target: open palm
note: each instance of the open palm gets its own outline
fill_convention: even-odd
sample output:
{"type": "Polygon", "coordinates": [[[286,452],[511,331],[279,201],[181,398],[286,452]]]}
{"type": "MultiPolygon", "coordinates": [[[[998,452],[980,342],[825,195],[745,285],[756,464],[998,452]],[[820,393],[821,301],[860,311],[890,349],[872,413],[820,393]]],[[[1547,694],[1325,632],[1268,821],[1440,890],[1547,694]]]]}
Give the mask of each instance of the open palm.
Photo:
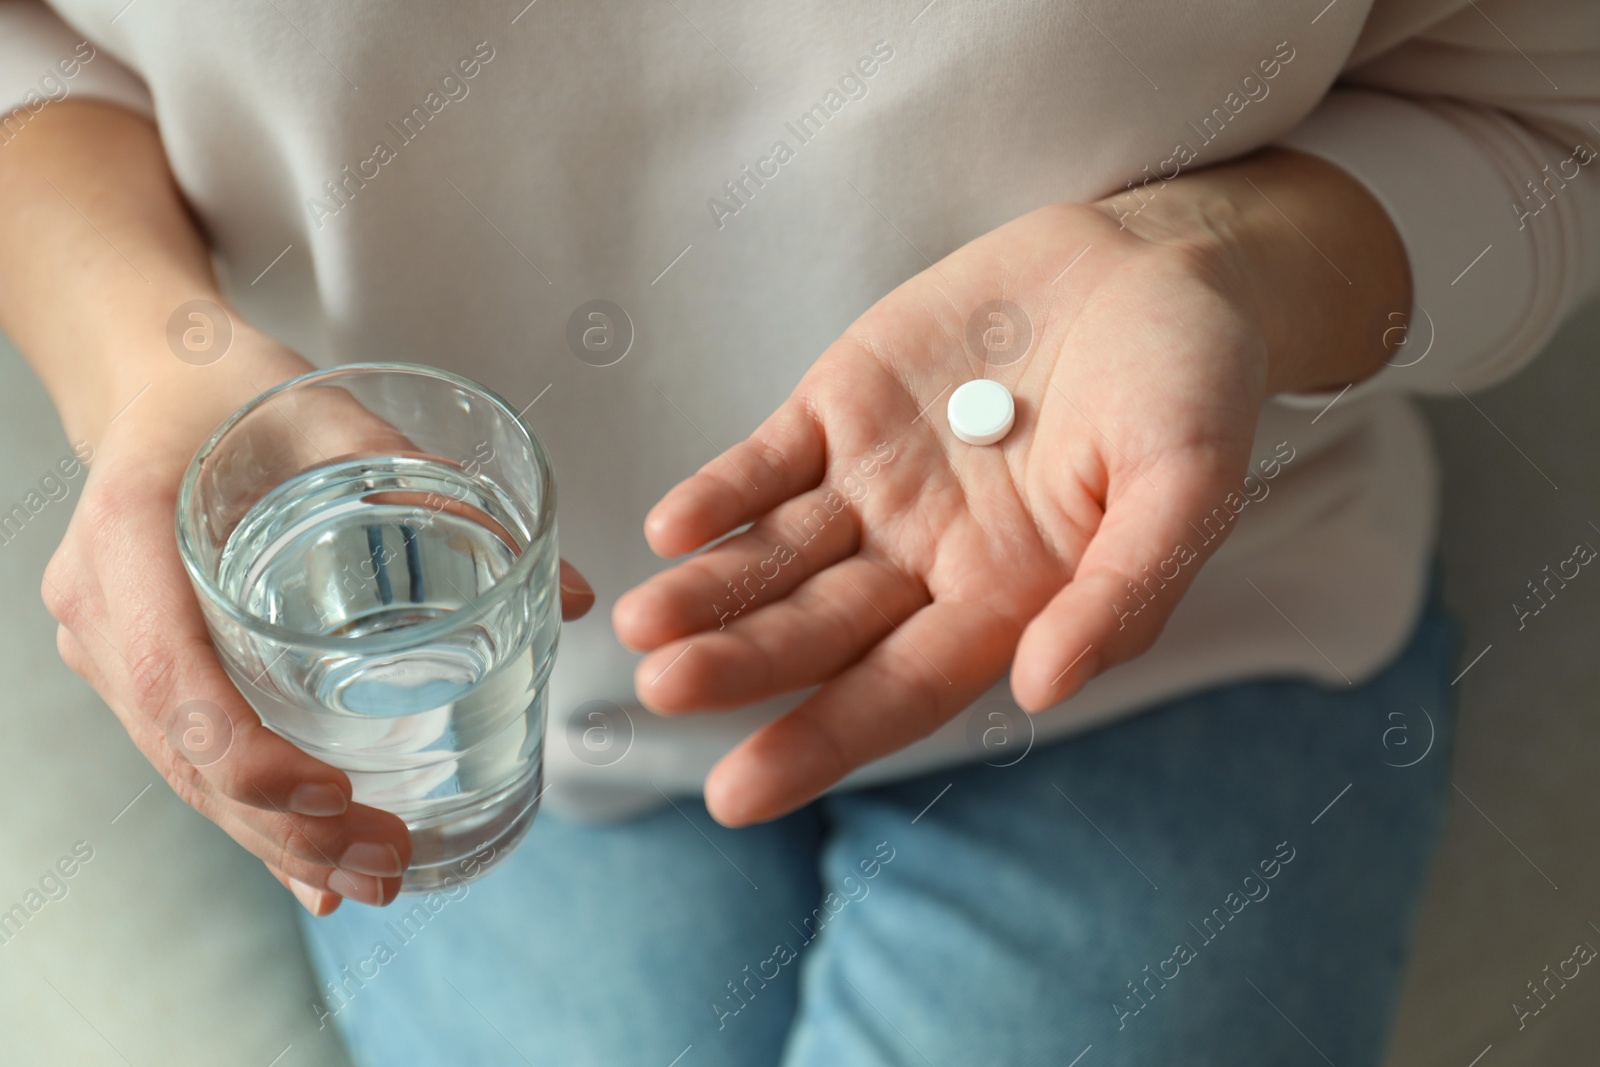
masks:
{"type": "Polygon", "coordinates": [[[613,616],[620,639],[647,654],[635,678],[641,701],[662,713],[728,709],[813,685],[821,688],[726,755],[706,783],[707,804],[718,819],[733,826],[773,818],[804,803],[857,767],[924,737],[968,705],[1008,669],[1017,702],[1034,711],[1065,699],[1096,673],[1148,649],[1202,561],[1185,559],[1176,577],[1138,586],[1148,606],[1133,615],[1130,580],[1142,581],[1181,544],[1194,542],[1191,526],[1240,484],[1266,388],[1265,351],[1248,306],[1231,295],[1227,275],[1195,251],[1136,237],[1094,206],[1058,205],[1029,214],[963,247],[883,298],[822,355],[781,408],[744,441],[671,490],[645,520],[647,541],[662,556],[693,552],[749,522],[750,527],[645,582],[620,600],[613,616]],[[979,376],[1001,381],[1016,398],[1016,425],[998,446],[971,446],[953,436],[944,409],[952,388],[979,376]],[[997,300],[997,330],[977,344],[997,300]]]}

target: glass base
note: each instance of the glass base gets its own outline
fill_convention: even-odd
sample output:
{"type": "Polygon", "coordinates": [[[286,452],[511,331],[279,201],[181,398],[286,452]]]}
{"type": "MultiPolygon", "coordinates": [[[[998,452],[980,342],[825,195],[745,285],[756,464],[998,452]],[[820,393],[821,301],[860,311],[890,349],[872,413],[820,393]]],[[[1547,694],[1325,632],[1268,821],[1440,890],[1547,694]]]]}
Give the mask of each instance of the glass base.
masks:
{"type": "Polygon", "coordinates": [[[529,830],[537,813],[542,786],[542,760],[538,760],[514,782],[464,811],[459,809],[431,814],[427,819],[407,822],[413,841],[413,861],[402,877],[401,895],[444,891],[480,878],[507,857],[529,830]]]}

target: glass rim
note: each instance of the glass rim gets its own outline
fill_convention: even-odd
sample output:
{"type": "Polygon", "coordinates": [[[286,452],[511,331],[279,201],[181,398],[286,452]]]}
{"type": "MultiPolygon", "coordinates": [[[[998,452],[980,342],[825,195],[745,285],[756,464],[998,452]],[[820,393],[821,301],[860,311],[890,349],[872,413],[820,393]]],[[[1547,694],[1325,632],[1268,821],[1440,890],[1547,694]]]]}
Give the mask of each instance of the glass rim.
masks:
{"type": "Polygon", "coordinates": [[[556,488],[549,456],[537,435],[501,395],[487,386],[449,371],[428,365],[395,361],[352,362],[309,371],[275,384],[240,407],[217,427],[192,457],[181,480],[174,516],[180,560],[200,595],[238,624],[277,643],[327,651],[358,649],[365,651],[396,651],[449,632],[463,623],[465,616],[480,617],[503,600],[529,576],[540,554],[536,548],[553,530],[556,488]],[[200,565],[186,519],[192,506],[201,468],[227,433],[246,417],[286,391],[328,379],[375,371],[406,373],[445,381],[485,398],[521,432],[533,458],[541,503],[527,546],[502,578],[460,607],[436,618],[399,629],[352,637],[336,637],[306,633],[281,626],[244,611],[200,565]]]}

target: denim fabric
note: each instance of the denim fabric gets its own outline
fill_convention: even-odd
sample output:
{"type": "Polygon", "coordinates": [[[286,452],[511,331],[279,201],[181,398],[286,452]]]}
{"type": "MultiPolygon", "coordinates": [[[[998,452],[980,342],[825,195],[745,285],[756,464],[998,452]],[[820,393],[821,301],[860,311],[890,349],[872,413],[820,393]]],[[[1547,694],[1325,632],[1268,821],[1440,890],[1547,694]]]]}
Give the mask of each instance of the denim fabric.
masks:
{"type": "Polygon", "coordinates": [[[363,1067],[516,1064],[624,1067],[947,1065],[1373,1065],[1380,1063],[1418,901],[1447,806],[1457,632],[1435,597],[1405,651],[1370,683],[1335,690],[1271,679],[1197,693],[1077,738],[1034,748],[1011,767],[976,764],[823,799],[776,823],[735,831],[719,827],[690,799],[623,823],[587,826],[543,814],[521,847],[482,882],[380,910],[347,903],[331,917],[303,924],[324,994],[317,1007],[363,1067]]]}

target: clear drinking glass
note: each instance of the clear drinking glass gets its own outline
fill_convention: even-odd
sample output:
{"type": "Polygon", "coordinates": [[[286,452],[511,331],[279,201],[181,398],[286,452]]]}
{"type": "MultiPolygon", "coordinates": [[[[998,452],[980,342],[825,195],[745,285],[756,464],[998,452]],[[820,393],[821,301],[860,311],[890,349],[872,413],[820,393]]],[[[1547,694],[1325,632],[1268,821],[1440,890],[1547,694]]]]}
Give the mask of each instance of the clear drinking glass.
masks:
{"type": "Polygon", "coordinates": [[[177,505],[177,539],[221,662],[264,724],[310,754],[349,773],[356,801],[393,812],[409,825],[415,847],[402,891],[422,891],[470,881],[508,854],[533,821],[541,788],[546,689],[561,626],[554,486],[550,461],[539,440],[505,401],[487,388],[437,368],[401,363],[364,363],[313,372],[275,386],[232,415],[200,449],[185,474],[177,505]]]}

